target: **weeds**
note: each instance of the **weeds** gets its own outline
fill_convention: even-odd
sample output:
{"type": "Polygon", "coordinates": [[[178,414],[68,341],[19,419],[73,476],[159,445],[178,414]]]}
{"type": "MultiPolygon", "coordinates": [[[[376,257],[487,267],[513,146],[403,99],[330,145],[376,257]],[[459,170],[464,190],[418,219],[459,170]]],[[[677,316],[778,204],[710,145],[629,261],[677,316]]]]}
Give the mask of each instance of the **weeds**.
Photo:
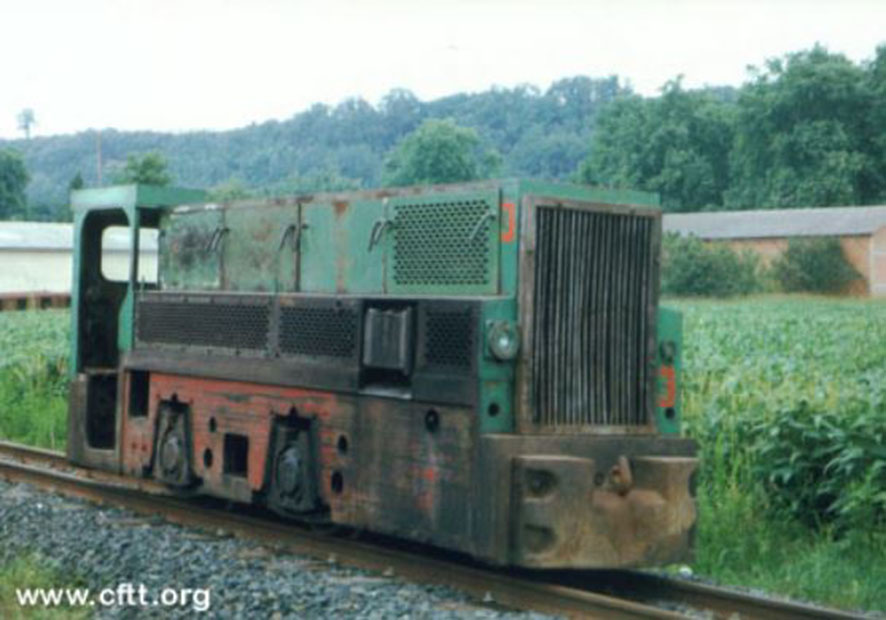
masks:
{"type": "Polygon", "coordinates": [[[66,578],[48,562],[35,554],[23,556],[0,566],[0,617],[11,619],[75,619],[85,618],[90,615],[86,608],[75,608],[65,605],[53,608],[39,607],[20,607],[16,595],[16,589],[25,587],[30,588],[53,588],[76,587],[83,585],[80,581],[66,578]]]}
{"type": "Polygon", "coordinates": [[[67,410],[66,398],[70,315],[65,311],[41,311],[37,312],[14,312],[0,313],[0,438],[32,444],[53,449],[63,449],[65,445],[67,410]]]}
{"type": "Polygon", "coordinates": [[[692,301],[675,304],[685,313],[685,419],[687,432],[698,440],[702,462],[698,490],[699,512],[696,571],[721,581],[852,608],[886,609],[886,479],[886,304],[873,301],[771,298],[737,302],[692,301]]]}

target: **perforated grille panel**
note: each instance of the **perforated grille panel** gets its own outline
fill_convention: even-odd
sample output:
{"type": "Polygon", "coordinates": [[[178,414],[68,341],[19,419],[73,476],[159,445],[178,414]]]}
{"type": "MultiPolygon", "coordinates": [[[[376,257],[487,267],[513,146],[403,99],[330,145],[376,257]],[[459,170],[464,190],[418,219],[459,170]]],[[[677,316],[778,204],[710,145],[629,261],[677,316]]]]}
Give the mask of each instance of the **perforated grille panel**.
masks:
{"type": "Polygon", "coordinates": [[[461,285],[488,285],[490,281],[491,246],[489,230],[497,221],[492,218],[497,208],[490,199],[477,198],[470,199],[395,205],[394,230],[393,280],[398,285],[408,286],[461,285]]]}
{"type": "Polygon", "coordinates": [[[654,297],[657,275],[654,259],[655,219],[646,216],[539,207],[536,212],[536,239],[534,305],[532,324],[532,387],[535,421],[548,426],[601,425],[630,426],[647,424],[652,375],[647,361],[651,356],[651,344],[654,297]]]}
{"type": "Polygon", "coordinates": [[[267,348],[267,344],[270,316],[269,304],[227,303],[208,303],[208,298],[190,302],[183,299],[179,301],[142,301],[138,304],[137,321],[137,340],[142,343],[151,344],[205,347],[261,351],[267,348]]]}
{"type": "Polygon", "coordinates": [[[296,307],[281,307],[279,345],[282,353],[291,355],[322,356],[349,358],[356,356],[358,317],[353,307],[296,307]]]}
{"type": "Polygon", "coordinates": [[[475,321],[471,307],[441,310],[435,309],[427,309],[425,316],[425,335],[424,358],[427,365],[467,369],[471,369],[474,352],[473,342],[475,321]]]}

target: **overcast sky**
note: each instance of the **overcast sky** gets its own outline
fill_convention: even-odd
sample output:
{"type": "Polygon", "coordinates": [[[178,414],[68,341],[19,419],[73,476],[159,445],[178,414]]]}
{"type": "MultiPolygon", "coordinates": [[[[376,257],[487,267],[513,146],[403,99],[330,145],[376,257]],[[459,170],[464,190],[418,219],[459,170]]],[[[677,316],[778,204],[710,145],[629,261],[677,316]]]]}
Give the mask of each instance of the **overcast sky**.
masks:
{"type": "Polygon", "coordinates": [[[0,137],[17,137],[16,114],[25,107],[33,108],[38,122],[33,135],[68,133],[95,127],[162,130],[225,129],[271,119],[285,119],[317,102],[332,104],[357,95],[375,104],[392,87],[408,88],[424,101],[457,92],[529,83],[545,88],[557,78],[582,74],[594,76],[617,74],[629,80],[639,93],[654,94],[667,79],[683,73],[686,85],[739,84],[747,78],[746,66],[820,43],[857,61],[873,57],[876,45],[886,43],[886,0],[606,0],[381,0],[308,2],[291,0],[0,0],[0,137]]]}

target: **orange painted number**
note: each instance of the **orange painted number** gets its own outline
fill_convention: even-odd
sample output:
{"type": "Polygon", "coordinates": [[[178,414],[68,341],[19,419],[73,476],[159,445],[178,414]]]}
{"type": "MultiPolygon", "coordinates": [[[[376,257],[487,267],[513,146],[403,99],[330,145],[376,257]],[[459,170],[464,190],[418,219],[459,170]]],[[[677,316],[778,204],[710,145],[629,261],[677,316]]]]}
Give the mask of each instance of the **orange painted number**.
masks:
{"type": "Polygon", "coordinates": [[[665,382],[665,389],[659,400],[658,406],[662,408],[674,407],[676,403],[676,375],[674,366],[662,366],[659,373],[665,382]]]}
{"type": "Polygon", "coordinates": [[[506,243],[513,242],[515,238],[516,220],[515,206],[514,203],[503,203],[502,208],[507,214],[507,230],[501,231],[501,242],[506,243]]]}

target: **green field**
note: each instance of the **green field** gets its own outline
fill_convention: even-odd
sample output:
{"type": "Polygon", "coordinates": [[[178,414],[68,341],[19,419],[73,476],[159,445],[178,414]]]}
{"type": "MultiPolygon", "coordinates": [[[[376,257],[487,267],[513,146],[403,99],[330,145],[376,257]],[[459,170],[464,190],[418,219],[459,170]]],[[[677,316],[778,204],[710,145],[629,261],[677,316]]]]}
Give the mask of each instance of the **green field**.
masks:
{"type": "MultiPolygon", "coordinates": [[[[685,382],[684,421],[687,432],[698,440],[702,461],[698,487],[700,518],[694,572],[724,583],[749,586],[847,608],[886,609],[886,441],[886,302],[793,297],[752,299],[732,302],[684,301],[667,302],[685,313],[685,382]]],[[[4,356],[0,366],[0,436],[56,448],[63,447],[65,428],[65,370],[69,326],[66,312],[0,313],[0,344],[4,356]]]]}
{"type": "Polygon", "coordinates": [[[63,310],[0,312],[0,437],[56,449],[64,449],[66,430],[66,416],[67,364],[70,328],[69,313],[63,310]]]}
{"type": "Polygon", "coordinates": [[[702,459],[699,492],[700,520],[695,571],[725,583],[746,585],[849,608],[886,609],[886,335],[886,302],[793,297],[745,300],[733,302],[683,301],[670,303],[685,313],[685,384],[684,419],[686,431],[698,440],[702,459]]]}

